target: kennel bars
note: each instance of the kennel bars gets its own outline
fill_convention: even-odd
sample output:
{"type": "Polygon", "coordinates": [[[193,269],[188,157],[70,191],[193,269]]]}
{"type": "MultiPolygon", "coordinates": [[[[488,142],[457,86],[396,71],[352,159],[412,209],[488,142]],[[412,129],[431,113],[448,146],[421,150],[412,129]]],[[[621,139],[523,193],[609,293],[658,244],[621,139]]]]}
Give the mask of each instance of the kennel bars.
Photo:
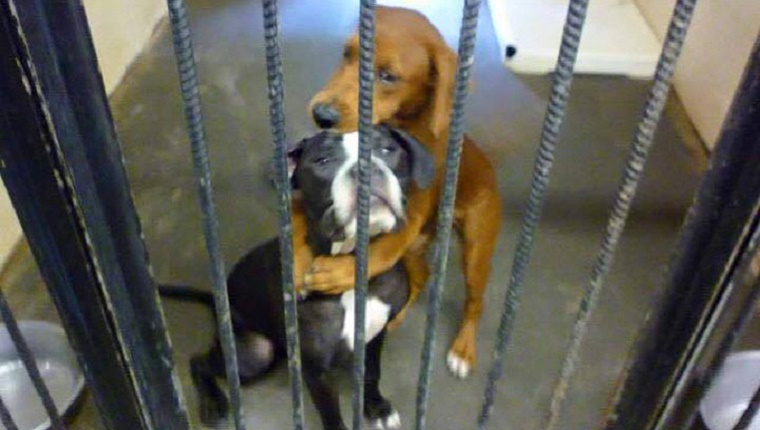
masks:
{"type": "Polygon", "coordinates": [[[158,295],[151,274],[138,218],[135,211],[120,150],[82,4],[77,2],[28,1],[2,1],[0,7],[0,173],[43,277],[64,324],[106,428],[181,430],[189,428],[185,403],[180,390],[158,295]]]}
{"type": "MultiPolygon", "coordinates": [[[[64,425],[53,399],[47,386],[44,382],[40,371],[35,360],[32,352],[24,338],[17,322],[2,290],[0,290],[0,314],[14,345],[33,384],[45,411],[49,417],[51,422],[51,428],[54,430],[64,430],[64,425]]],[[[16,428],[10,413],[0,398],[0,419],[8,430],[12,430],[16,428]]]]}
{"type": "Polygon", "coordinates": [[[243,414],[240,396],[240,386],[236,347],[232,325],[231,314],[226,285],[226,272],[221,250],[215,206],[208,149],[201,107],[200,92],[186,4],[183,0],[168,0],[168,7],[181,91],[191,148],[195,176],[198,183],[199,200],[203,217],[203,229],[213,285],[213,295],[215,311],[224,359],[234,423],[236,430],[244,430],[243,414]]]}
{"type": "Polygon", "coordinates": [[[288,363],[291,385],[291,392],[293,412],[293,425],[295,430],[304,429],[302,381],[298,332],[297,307],[295,291],[293,283],[293,261],[290,186],[287,169],[287,149],[285,139],[285,118],[283,106],[284,84],[280,54],[279,29],[277,1],[264,0],[263,6],[266,47],[267,71],[270,105],[270,120],[275,146],[274,151],[275,177],[279,200],[280,244],[280,259],[282,271],[285,316],[288,327],[286,334],[288,363]]]}
{"type": "MultiPolygon", "coordinates": [[[[41,270],[79,357],[108,429],[189,429],[185,403],[177,382],[165,328],[129,188],[82,6],[63,2],[2,0],[0,104],[2,111],[0,153],[2,175],[41,270]]],[[[760,64],[757,45],[715,156],[716,162],[704,181],[671,266],[672,277],[696,267],[695,252],[706,249],[717,231],[733,232],[720,255],[709,261],[725,270],[701,273],[704,286],[742,275],[747,266],[735,263],[756,253],[758,224],[759,181],[728,181],[732,178],[759,178],[760,154],[748,144],[760,142],[759,92],[760,64]],[[733,192],[742,195],[741,204],[716,198],[733,192]],[[729,132],[739,124],[742,135],[729,132]]],[[[658,429],[684,401],[679,381],[693,375],[687,364],[702,352],[694,347],[694,338],[709,341],[705,321],[726,314],[714,310],[714,301],[683,297],[684,284],[668,283],[666,296],[636,350],[607,422],[608,429],[658,429]],[[662,319],[687,302],[699,320],[681,319],[678,334],[665,355],[651,349],[653,339],[663,335],[662,319]],[[657,384],[641,384],[656,370],[662,377],[657,384]]],[[[506,354],[540,216],[573,77],[573,70],[588,0],[571,0],[550,98],[497,337],[497,343],[477,427],[486,429],[506,354]]],[[[552,428],[557,422],[588,322],[620,237],[668,91],[673,71],[696,1],[678,0],[657,73],[637,131],[587,293],[575,324],[544,428],[552,428]]],[[[235,355],[213,199],[213,193],[187,9],[182,0],[167,1],[202,211],[220,333],[222,339],[236,429],[245,429],[235,355]]],[[[425,430],[437,321],[447,259],[464,122],[464,108],[477,28],[480,0],[465,0],[460,35],[458,66],[447,153],[445,183],[439,208],[432,277],[429,283],[428,314],[418,387],[416,429],[425,430]]],[[[282,63],[280,57],[277,0],[263,0],[271,127],[273,132],[288,345],[294,429],[304,429],[295,293],[292,281],[292,231],[284,128],[282,63]]],[[[362,429],[364,306],[366,294],[368,195],[373,72],[374,1],[362,0],[360,16],[360,216],[356,263],[357,275],[353,429],[362,429]]],[[[725,307],[736,309],[757,302],[756,293],[725,307]]],[[[0,416],[8,429],[11,418],[0,401],[0,416]]],[[[723,299],[734,297],[735,290],[721,289],[723,299]]],[[[727,352],[731,341],[717,349],[727,352]]]]}
{"type": "Polygon", "coordinates": [[[432,278],[425,284],[428,291],[427,317],[416,403],[417,411],[415,429],[420,430],[426,429],[426,420],[436,339],[436,330],[440,305],[448,258],[449,242],[451,235],[459,167],[465,124],[464,112],[471,67],[474,61],[474,53],[480,4],[480,0],[466,0],[464,4],[462,22],[460,30],[457,64],[451,117],[448,136],[445,170],[445,179],[437,215],[437,231],[433,249],[433,269],[431,273],[432,278]]]}
{"type": "Polygon", "coordinates": [[[368,262],[370,198],[371,141],[373,108],[374,65],[375,7],[377,3],[373,0],[360,0],[359,29],[359,119],[358,127],[359,137],[357,203],[357,231],[355,261],[355,310],[353,380],[353,412],[352,429],[361,430],[364,426],[363,420],[366,341],[366,304],[368,284],[368,262]]]}

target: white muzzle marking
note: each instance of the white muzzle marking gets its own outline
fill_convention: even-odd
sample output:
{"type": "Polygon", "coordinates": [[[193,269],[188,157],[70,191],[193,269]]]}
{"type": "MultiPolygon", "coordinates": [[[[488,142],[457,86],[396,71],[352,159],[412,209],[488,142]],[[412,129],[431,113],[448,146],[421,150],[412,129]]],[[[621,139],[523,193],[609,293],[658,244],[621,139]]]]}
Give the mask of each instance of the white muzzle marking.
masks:
{"type": "MultiPolygon", "coordinates": [[[[359,136],[357,131],[343,135],[342,144],[346,159],[337,172],[331,187],[331,192],[336,220],[344,229],[345,241],[333,246],[333,253],[345,253],[353,251],[354,242],[357,228],[356,209],[356,187],[351,176],[351,169],[358,163],[359,149],[359,136]]],[[[371,236],[391,231],[397,225],[397,214],[403,213],[402,193],[398,178],[383,160],[373,156],[370,161],[383,173],[383,180],[387,181],[388,199],[385,203],[391,206],[377,205],[371,209],[369,223],[371,236]]]]}

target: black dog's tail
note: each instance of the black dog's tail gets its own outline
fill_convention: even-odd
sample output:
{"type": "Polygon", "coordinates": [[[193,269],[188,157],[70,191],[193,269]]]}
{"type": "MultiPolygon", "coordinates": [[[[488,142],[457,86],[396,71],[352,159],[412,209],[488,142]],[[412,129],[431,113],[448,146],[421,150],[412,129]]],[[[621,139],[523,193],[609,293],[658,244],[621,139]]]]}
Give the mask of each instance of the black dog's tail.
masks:
{"type": "Polygon", "coordinates": [[[211,292],[185,285],[158,284],[158,288],[160,296],[167,298],[181,301],[198,303],[206,305],[213,311],[215,310],[213,295],[211,292]]]}

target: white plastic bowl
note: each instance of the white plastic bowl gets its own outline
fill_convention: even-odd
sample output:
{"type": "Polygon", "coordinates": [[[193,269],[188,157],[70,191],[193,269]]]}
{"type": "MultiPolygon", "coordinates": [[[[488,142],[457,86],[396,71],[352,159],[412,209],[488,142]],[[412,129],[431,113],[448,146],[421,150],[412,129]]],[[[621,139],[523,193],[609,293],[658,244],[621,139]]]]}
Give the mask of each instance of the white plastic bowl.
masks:
{"type": "MultiPolygon", "coordinates": [[[[713,385],[702,400],[700,406],[700,411],[705,423],[710,430],[732,430],[747,407],[752,396],[760,385],[760,349],[732,354],[727,358],[713,385]]],[[[755,417],[747,430],[760,430],[760,413],[755,417]]]]}

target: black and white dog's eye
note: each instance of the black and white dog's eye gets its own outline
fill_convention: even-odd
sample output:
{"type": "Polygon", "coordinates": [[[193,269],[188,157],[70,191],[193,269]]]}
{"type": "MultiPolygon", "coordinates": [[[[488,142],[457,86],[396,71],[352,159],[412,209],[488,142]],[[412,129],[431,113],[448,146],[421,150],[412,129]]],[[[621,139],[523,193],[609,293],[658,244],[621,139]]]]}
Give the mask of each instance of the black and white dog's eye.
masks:
{"type": "Polygon", "coordinates": [[[315,160],[314,163],[321,166],[325,165],[329,162],[329,158],[325,157],[320,157],[315,160]]]}
{"type": "Polygon", "coordinates": [[[380,149],[380,153],[384,155],[387,155],[395,152],[397,148],[393,146],[385,146],[380,149]]]}
{"type": "Polygon", "coordinates": [[[381,82],[385,84],[392,84],[396,83],[399,79],[398,76],[395,75],[386,70],[382,69],[378,71],[378,77],[380,81],[381,82]]]}

